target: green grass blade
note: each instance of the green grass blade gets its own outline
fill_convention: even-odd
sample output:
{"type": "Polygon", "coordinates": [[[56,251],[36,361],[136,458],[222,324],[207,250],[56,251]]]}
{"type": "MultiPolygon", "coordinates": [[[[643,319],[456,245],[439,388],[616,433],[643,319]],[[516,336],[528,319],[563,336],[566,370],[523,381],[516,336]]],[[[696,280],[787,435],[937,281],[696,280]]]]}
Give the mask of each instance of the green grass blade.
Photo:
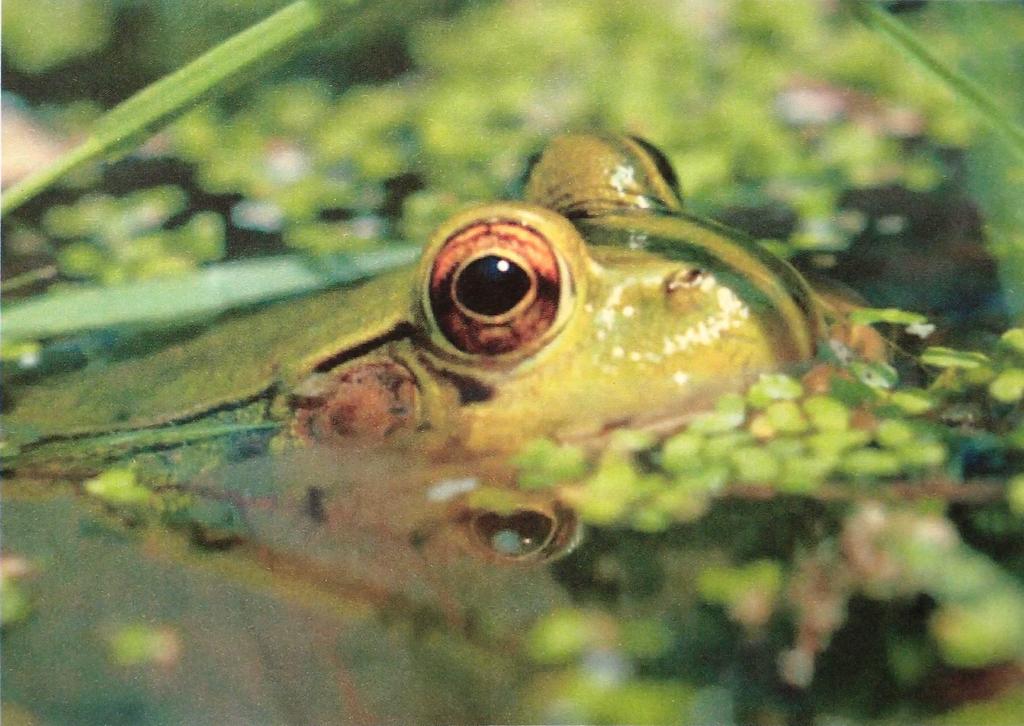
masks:
{"type": "Polygon", "coordinates": [[[314,291],[328,286],[352,282],[410,262],[419,255],[420,246],[404,244],[358,254],[340,255],[311,264],[307,258],[291,255],[223,263],[175,277],[146,280],[111,286],[91,286],[44,294],[24,301],[5,304],[3,312],[3,340],[5,344],[26,340],[36,340],[115,326],[168,324],[211,315],[230,309],[314,291]]]}
{"type": "Polygon", "coordinates": [[[871,0],[847,0],[846,5],[855,16],[868,27],[879,34],[930,72],[947,86],[953,93],[971,106],[991,127],[1000,132],[1007,143],[1020,157],[1024,159],[1024,127],[1009,116],[978,83],[941,60],[912,32],[890,13],[871,0]]]}
{"type": "Polygon", "coordinates": [[[355,11],[366,3],[361,0],[322,2],[315,0],[297,0],[263,20],[231,37],[180,69],[149,85],[111,110],[99,120],[91,134],[82,144],[61,157],[51,166],[25,179],[5,193],[0,204],[0,213],[9,213],[51,186],[62,177],[77,167],[137,143],[172,118],[249,71],[264,69],[299,46],[298,41],[316,29],[329,17],[332,25],[345,20],[338,11],[355,11]]]}

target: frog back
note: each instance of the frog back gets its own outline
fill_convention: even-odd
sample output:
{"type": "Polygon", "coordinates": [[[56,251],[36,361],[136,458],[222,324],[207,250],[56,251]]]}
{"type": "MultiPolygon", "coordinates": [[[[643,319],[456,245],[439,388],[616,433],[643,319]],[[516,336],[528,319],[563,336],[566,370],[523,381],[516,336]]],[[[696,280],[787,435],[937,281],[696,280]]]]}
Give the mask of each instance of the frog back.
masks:
{"type": "Polygon", "coordinates": [[[407,319],[413,272],[411,268],[388,273],[356,287],[333,290],[248,313],[234,315],[186,341],[169,346],[147,356],[103,364],[53,376],[33,385],[8,393],[8,409],[3,417],[6,442],[20,447],[38,440],[89,435],[150,427],[197,418],[211,411],[239,406],[273,394],[278,385],[316,367],[321,362],[388,338],[407,319]]]}

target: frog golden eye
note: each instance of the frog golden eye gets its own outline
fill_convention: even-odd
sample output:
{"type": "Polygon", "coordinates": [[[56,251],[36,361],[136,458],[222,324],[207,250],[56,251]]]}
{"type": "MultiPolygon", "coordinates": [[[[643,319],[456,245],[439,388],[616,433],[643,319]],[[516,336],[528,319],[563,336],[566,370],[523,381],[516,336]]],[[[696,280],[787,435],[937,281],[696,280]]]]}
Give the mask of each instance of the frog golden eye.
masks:
{"type": "Polygon", "coordinates": [[[435,259],[430,275],[429,298],[433,315],[444,336],[458,349],[466,353],[496,355],[517,350],[542,336],[556,320],[561,295],[562,277],[555,252],[545,236],[530,226],[512,220],[489,220],[471,223],[448,237],[435,259]]]}
{"type": "Polygon", "coordinates": [[[460,267],[456,273],[452,295],[454,301],[464,314],[485,319],[499,317],[528,302],[535,295],[536,281],[531,270],[525,268],[521,262],[509,256],[498,254],[487,254],[469,261],[460,267]]]}

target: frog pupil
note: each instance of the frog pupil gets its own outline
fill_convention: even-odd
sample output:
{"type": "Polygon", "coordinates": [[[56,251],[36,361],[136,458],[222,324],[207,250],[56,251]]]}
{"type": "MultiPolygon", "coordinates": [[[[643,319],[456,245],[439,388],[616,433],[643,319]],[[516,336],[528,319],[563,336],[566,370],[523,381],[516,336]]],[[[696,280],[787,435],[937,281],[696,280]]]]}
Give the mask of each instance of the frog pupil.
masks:
{"type": "Polygon", "coordinates": [[[497,316],[505,313],[514,308],[528,293],[532,284],[531,278],[519,265],[504,257],[497,255],[486,255],[470,262],[459,274],[456,283],[454,293],[456,300],[465,308],[472,312],[486,316],[497,316]]]}
{"type": "Polygon", "coordinates": [[[522,556],[536,552],[546,544],[554,528],[554,521],[549,517],[541,513],[527,510],[521,510],[507,516],[489,512],[478,516],[475,526],[479,535],[496,553],[510,557],[522,556]]]}

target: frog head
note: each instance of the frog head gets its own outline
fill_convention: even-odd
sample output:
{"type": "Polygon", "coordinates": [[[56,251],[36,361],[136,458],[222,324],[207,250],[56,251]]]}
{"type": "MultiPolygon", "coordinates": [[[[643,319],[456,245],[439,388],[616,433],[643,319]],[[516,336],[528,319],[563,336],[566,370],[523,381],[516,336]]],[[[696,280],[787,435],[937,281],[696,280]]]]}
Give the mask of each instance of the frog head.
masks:
{"type": "Polygon", "coordinates": [[[685,415],[705,406],[721,392],[741,386],[755,376],[813,356],[820,320],[806,283],[790,266],[741,236],[716,225],[683,215],[671,167],[654,147],[633,138],[582,134],[557,137],[535,162],[526,183],[526,200],[469,207],[442,224],[430,238],[412,281],[408,312],[397,335],[365,356],[349,359],[334,375],[360,383],[359,414],[351,403],[352,385],[344,388],[346,415],[318,405],[309,431],[330,432],[330,421],[374,411],[374,431],[411,426],[436,430],[470,450],[502,450],[539,435],[569,438],[598,434],[613,427],[642,425],[653,416],[685,415]]]}

